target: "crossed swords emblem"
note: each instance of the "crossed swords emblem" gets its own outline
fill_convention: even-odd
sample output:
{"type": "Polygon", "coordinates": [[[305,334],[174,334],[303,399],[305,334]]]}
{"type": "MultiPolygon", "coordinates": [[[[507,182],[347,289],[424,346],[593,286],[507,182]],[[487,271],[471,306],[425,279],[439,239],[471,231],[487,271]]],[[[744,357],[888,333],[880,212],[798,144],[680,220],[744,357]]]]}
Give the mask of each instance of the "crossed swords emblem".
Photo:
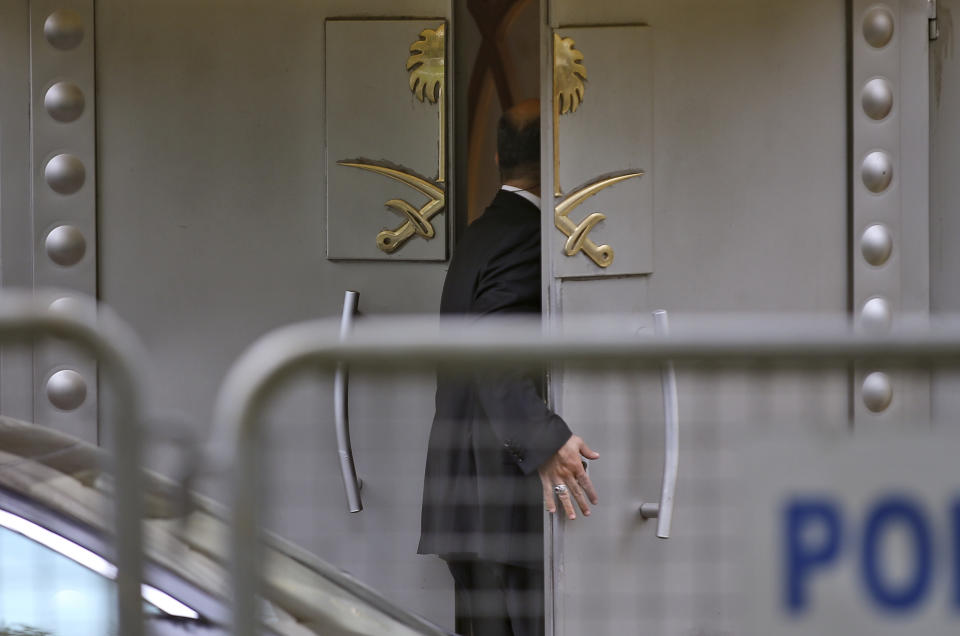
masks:
{"type": "MultiPolygon", "coordinates": [[[[380,231],[377,236],[377,246],[384,252],[391,253],[415,235],[431,240],[436,234],[430,219],[445,208],[445,193],[442,187],[416,175],[391,166],[370,162],[357,160],[353,161],[338,161],[340,165],[366,170],[397,180],[427,197],[428,201],[418,209],[403,199],[389,199],[385,205],[405,218],[405,222],[397,229],[380,231]]],[[[594,211],[577,224],[568,215],[588,198],[617,183],[643,175],[644,171],[632,171],[602,177],[574,191],[558,202],[555,208],[555,226],[568,237],[563,252],[570,257],[582,251],[600,267],[607,267],[613,262],[614,250],[609,244],[597,245],[588,235],[593,228],[607,217],[602,213],[594,211]]]]}
{"type": "Polygon", "coordinates": [[[433,183],[423,178],[395,167],[371,162],[357,160],[355,161],[337,161],[339,165],[367,170],[399,181],[419,192],[428,198],[428,202],[418,209],[403,199],[390,199],[384,205],[406,218],[405,222],[396,229],[380,231],[376,238],[377,248],[386,253],[393,253],[415,234],[429,240],[435,236],[435,229],[430,220],[445,208],[445,192],[442,185],[433,183]]]}
{"type": "MultiPolygon", "coordinates": [[[[433,182],[398,166],[360,159],[337,161],[339,165],[365,170],[399,181],[426,197],[428,202],[418,208],[402,199],[395,198],[387,201],[385,206],[404,217],[404,223],[397,228],[381,230],[376,237],[377,248],[386,253],[393,253],[415,235],[430,240],[437,234],[430,220],[446,207],[445,178],[445,133],[443,95],[445,76],[443,60],[445,55],[445,24],[433,29],[425,29],[410,47],[411,55],[407,62],[410,89],[421,102],[437,103],[439,118],[439,154],[438,180],[433,182]]],[[[563,197],[559,185],[559,166],[557,121],[562,114],[576,111],[583,98],[587,72],[583,64],[583,54],[575,48],[574,40],[554,35],[554,145],[555,225],[567,238],[563,251],[569,257],[581,251],[600,267],[608,267],[613,263],[614,249],[608,244],[597,245],[588,235],[595,226],[607,217],[601,212],[593,212],[577,224],[568,215],[587,199],[616,183],[643,175],[644,171],[630,171],[603,176],[563,197]]]]}
{"type": "Polygon", "coordinates": [[[587,70],[583,63],[584,57],[572,38],[564,38],[555,32],[553,54],[553,154],[555,210],[554,217],[555,225],[567,238],[564,247],[565,256],[571,257],[581,251],[601,268],[607,268],[613,263],[614,249],[608,244],[598,245],[587,236],[591,230],[607,216],[595,211],[578,223],[569,218],[570,212],[590,197],[619,182],[644,175],[644,171],[627,171],[602,176],[564,196],[560,184],[559,120],[562,115],[575,113],[583,101],[586,88],[587,70]]]}
{"type": "Polygon", "coordinates": [[[379,249],[388,254],[393,253],[414,236],[420,236],[427,240],[434,238],[436,232],[430,220],[445,208],[446,133],[444,92],[445,86],[445,58],[446,54],[445,33],[445,24],[441,24],[434,29],[425,29],[420,32],[418,39],[410,45],[406,68],[409,74],[409,87],[416,99],[424,103],[436,104],[438,108],[438,179],[433,182],[400,167],[383,162],[366,161],[362,159],[337,161],[339,165],[357,168],[373,172],[401,182],[427,197],[428,202],[418,208],[401,199],[390,199],[384,205],[405,218],[405,222],[394,230],[386,229],[378,233],[376,242],[379,249]]]}
{"type": "Polygon", "coordinates": [[[628,179],[642,176],[644,171],[631,171],[602,177],[570,193],[556,204],[554,217],[555,227],[568,237],[564,246],[565,256],[573,256],[582,251],[598,266],[605,268],[612,264],[614,256],[614,249],[608,244],[598,245],[588,237],[589,232],[607,217],[601,212],[593,212],[577,224],[569,217],[569,213],[590,197],[615,184],[628,179]]]}

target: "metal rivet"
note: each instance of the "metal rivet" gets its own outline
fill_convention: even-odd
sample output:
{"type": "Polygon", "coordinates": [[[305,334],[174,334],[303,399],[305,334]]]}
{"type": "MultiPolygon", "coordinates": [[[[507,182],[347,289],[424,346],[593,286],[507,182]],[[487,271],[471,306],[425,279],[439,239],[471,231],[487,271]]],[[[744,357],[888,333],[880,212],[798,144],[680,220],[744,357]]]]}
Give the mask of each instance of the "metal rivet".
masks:
{"type": "Polygon", "coordinates": [[[74,48],[80,44],[84,36],[83,20],[80,15],[69,9],[58,9],[47,18],[44,24],[44,34],[49,43],[58,49],[65,50],[74,48]]]}
{"type": "Polygon", "coordinates": [[[867,116],[874,120],[880,121],[887,117],[891,111],[893,106],[893,88],[889,81],[883,78],[874,78],[867,82],[862,90],[861,97],[862,107],[867,116]]]}
{"type": "Polygon", "coordinates": [[[893,177],[893,165],[891,157],[885,152],[881,151],[874,151],[867,155],[862,164],[862,180],[867,189],[874,193],[881,193],[889,187],[893,177]]]}
{"type": "Polygon", "coordinates": [[[46,386],[46,391],[49,401],[56,407],[63,410],[73,410],[83,404],[87,395],[87,385],[82,375],[73,370],[65,369],[56,372],[49,377],[46,386]]]}
{"type": "Polygon", "coordinates": [[[83,91],[77,86],[70,82],[62,81],[55,84],[48,89],[44,98],[44,106],[52,118],[61,122],[73,122],[82,115],[85,105],[85,97],[83,91]]]}
{"type": "Polygon", "coordinates": [[[868,227],[862,234],[860,244],[863,257],[870,265],[876,266],[880,266],[885,264],[891,255],[893,246],[893,240],[890,232],[887,227],[881,224],[875,224],[868,227]]]}
{"type": "Polygon", "coordinates": [[[892,311],[889,303],[885,298],[879,297],[874,297],[867,301],[862,308],[860,316],[860,324],[867,332],[877,333],[889,330],[892,322],[892,311]]]}
{"type": "Polygon", "coordinates": [[[44,175],[49,187],[60,194],[71,194],[76,192],[83,186],[85,179],[85,168],[82,161],[73,155],[61,154],[50,159],[46,165],[44,175]]]}
{"type": "Polygon", "coordinates": [[[886,409],[891,403],[893,394],[891,382],[889,376],[882,372],[877,371],[867,375],[864,380],[862,386],[862,398],[865,405],[870,411],[877,413],[886,409]]]}
{"type": "Polygon", "coordinates": [[[875,7],[866,13],[863,23],[863,34],[868,44],[875,48],[881,48],[887,45],[892,38],[894,31],[894,17],[890,10],[885,7],[875,7]]]}
{"type": "Polygon", "coordinates": [[[83,233],[76,227],[68,225],[61,225],[50,231],[45,240],[45,250],[52,261],[61,266],[71,266],[79,262],[85,254],[86,244],[83,233]]]}

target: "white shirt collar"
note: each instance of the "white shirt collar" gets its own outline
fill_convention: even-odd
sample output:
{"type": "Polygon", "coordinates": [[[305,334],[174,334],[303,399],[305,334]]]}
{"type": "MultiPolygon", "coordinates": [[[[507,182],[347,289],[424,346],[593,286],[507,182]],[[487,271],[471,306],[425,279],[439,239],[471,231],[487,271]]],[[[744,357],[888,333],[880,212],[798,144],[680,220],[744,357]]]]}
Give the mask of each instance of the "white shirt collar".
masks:
{"type": "Polygon", "coordinates": [[[526,190],[510,185],[502,185],[501,189],[506,191],[515,193],[534,204],[538,210],[541,209],[541,197],[537,196],[526,190]]]}

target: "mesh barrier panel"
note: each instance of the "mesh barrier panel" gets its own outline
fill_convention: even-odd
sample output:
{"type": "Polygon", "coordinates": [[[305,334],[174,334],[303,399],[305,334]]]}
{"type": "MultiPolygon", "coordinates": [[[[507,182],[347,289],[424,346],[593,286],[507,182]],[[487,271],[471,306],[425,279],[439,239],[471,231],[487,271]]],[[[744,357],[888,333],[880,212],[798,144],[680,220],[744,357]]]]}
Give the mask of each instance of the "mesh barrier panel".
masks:
{"type": "MultiPolygon", "coordinates": [[[[677,364],[680,422],[680,466],[670,539],[657,539],[657,520],[640,516],[640,504],[659,501],[664,461],[664,407],[660,370],[554,370],[554,399],[570,428],[601,456],[587,467],[601,500],[586,519],[576,507],[577,520],[547,518],[547,545],[556,540],[556,585],[552,606],[557,633],[707,635],[763,633],[822,633],[820,629],[852,629],[854,633],[897,633],[905,620],[872,595],[863,574],[862,522],[870,500],[905,489],[925,505],[958,476],[953,466],[942,466],[942,482],[888,483],[880,479],[873,491],[837,469],[837,455],[820,461],[817,454],[880,443],[876,462],[888,461],[914,432],[930,433],[929,413],[895,422],[881,416],[855,421],[851,415],[852,371],[846,367],[797,370],[782,364],[723,370],[677,364]],[[826,531],[815,517],[798,530],[785,527],[784,507],[796,497],[839,502],[839,514],[852,516],[839,554],[817,561],[826,531]],[[809,596],[800,607],[790,606],[789,581],[797,577],[809,596]],[[792,540],[801,555],[791,571],[783,556],[792,540]]],[[[499,414],[507,420],[491,424],[480,399],[466,410],[470,416],[433,433],[440,469],[430,486],[441,521],[427,521],[439,533],[426,552],[444,552],[453,569],[437,556],[419,554],[424,473],[435,406],[431,373],[380,373],[364,368],[351,379],[351,431],[364,511],[348,513],[330,427],[321,416],[316,426],[278,418],[270,452],[270,526],[285,528],[293,539],[371,585],[391,601],[453,631],[458,626],[453,608],[491,616],[540,614],[536,594],[504,591],[509,569],[463,569],[476,559],[517,566],[518,555],[540,549],[540,527],[529,511],[542,509],[542,488],[536,469],[525,473],[520,457],[536,454],[521,432],[537,417],[518,409],[499,414]],[[480,591],[455,599],[455,577],[480,591]]],[[[873,549],[881,582],[895,592],[911,582],[917,563],[909,527],[894,518],[873,549]]],[[[919,601],[906,616],[931,634],[950,623],[932,601],[919,601]]],[[[444,382],[462,382],[473,399],[479,374],[445,372],[444,382]]],[[[949,558],[948,545],[938,542],[930,559],[943,563],[949,558]]],[[[923,384],[930,372],[898,374],[900,381],[923,384]]],[[[538,372],[513,366],[510,375],[538,372]]],[[[311,388],[294,389],[306,401],[311,388]]]]}
{"type": "MultiPolygon", "coordinates": [[[[319,331],[304,330],[308,344],[285,338],[251,350],[265,355],[242,359],[224,382],[210,443],[181,485],[213,494],[228,506],[196,496],[186,517],[178,484],[150,477],[145,531],[147,632],[185,634],[202,626],[214,633],[257,631],[250,622],[231,624],[235,612],[251,608],[272,634],[479,634],[486,628],[537,634],[543,624],[557,636],[637,633],[676,636],[734,635],[956,633],[959,612],[960,474],[956,467],[954,340],[910,340],[883,362],[848,353],[810,356],[796,346],[787,357],[704,354],[705,363],[678,346],[674,367],[677,390],[679,470],[669,527],[650,514],[655,504],[663,517],[669,502],[661,500],[667,444],[664,356],[652,348],[647,366],[609,346],[607,358],[537,346],[537,333],[503,331],[507,344],[487,339],[490,356],[463,349],[464,360],[444,357],[422,333],[407,355],[365,354],[396,334],[359,334],[349,371],[348,422],[361,509],[353,513],[345,488],[345,452],[333,408],[335,353],[319,331]],[[542,480],[570,433],[583,438],[585,477],[576,458],[542,480]],[[595,487],[599,503],[573,507],[576,519],[568,519],[553,487],[563,484],[573,499],[595,487]],[[863,379],[882,367],[892,392],[866,395],[863,379]],[[259,516],[266,530],[260,551],[241,540],[259,516]],[[263,600],[244,607],[244,582],[258,581],[263,600]],[[259,473],[241,444],[247,433],[261,459],[259,473]],[[564,355],[575,360],[550,366],[550,395],[545,395],[546,366],[564,355]],[[509,354],[511,341],[520,349],[530,336],[529,357],[509,354]],[[284,346],[299,366],[283,372],[284,346]],[[560,513],[544,514],[544,494],[560,513]],[[235,577],[251,564],[257,577],[235,577]]],[[[114,486],[106,474],[81,470],[100,456],[94,448],[79,462],[69,444],[15,452],[5,432],[1,510],[8,521],[0,531],[0,624],[13,633],[116,633],[109,509],[114,486]]]]}

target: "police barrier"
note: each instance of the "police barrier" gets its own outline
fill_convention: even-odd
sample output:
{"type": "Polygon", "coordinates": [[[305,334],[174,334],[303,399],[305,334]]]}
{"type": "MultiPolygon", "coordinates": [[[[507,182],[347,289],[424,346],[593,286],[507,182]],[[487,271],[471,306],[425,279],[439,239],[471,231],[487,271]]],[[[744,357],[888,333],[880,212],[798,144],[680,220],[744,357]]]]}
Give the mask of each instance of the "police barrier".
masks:
{"type": "Polygon", "coordinates": [[[0,340],[4,345],[29,344],[53,340],[66,342],[97,359],[100,367],[110,381],[115,401],[114,419],[110,423],[113,442],[113,467],[115,482],[115,510],[117,585],[117,626],[120,634],[135,636],[143,633],[141,587],[143,561],[141,527],[143,500],[141,469],[141,435],[144,389],[141,371],[147,359],[138,339],[129,327],[113,315],[109,309],[98,306],[95,300],[70,293],[68,303],[60,302],[65,296],[49,291],[5,291],[0,294],[0,340]]]}
{"type": "Polygon", "coordinates": [[[745,488],[752,500],[750,508],[756,524],[751,534],[760,541],[746,558],[753,564],[744,581],[756,593],[754,606],[747,608],[754,633],[787,634],[832,632],[843,627],[847,633],[896,634],[908,629],[917,634],[954,634],[960,622],[960,473],[955,466],[960,437],[950,429],[937,432],[919,430],[909,435],[898,433],[825,441],[788,435],[777,443],[759,443],[750,452],[755,460],[748,470],[760,470],[765,478],[745,488]]]}
{"type": "MultiPolygon", "coordinates": [[[[815,374],[856,364],[891,369],[925,369],[931,365],[956,366],[960,361],[960,325],[955,323],[932,329],[900,330],[881,337],[859,333],[845,325],[793,322],[757,317],[726,329],[713,325],[678,329],[669,337],[653,339],[616,327],[585,330],[568,320],[563,328],[545,332],[540,322],[473,323],[447,324],[438,330],[434,319],[363,320],[349,337],[342,341],[335,321],[319,321],[283,328],[263,337],[240,358],[227,375],[217,401],[208,466],[232,470],[235,631],[239,634],[253,634],[259,565],[256,543],[261,503],[256,497],[261,471],[257,440],[263,406],[278,389],[305,369],[332,368],[339,363],[377,368],[379,372],[432,368],[436,364],[465,368],[563,364],[566,370],[655,371],[671,360],[679,371],[719,377],[732,371],[766,375],[771,367],[815,374]]],[[[933,506],[929,486],[951,483],[958,475],[925,475],[915,467],[951,465],[927,459],[903,443],[891,442],[863,460],[869,465],[885,461],[904,468],[913,483],[886,476],[883,487],[869,491],[869,504],[842,503],[849,489],[864,483],[860,473],[847,481],[842,470],[851,460],[835,454],[843,444],[830,440],[837,466],[828,467],[823,447],[804,455],[799,451],[809,440],[801,438],[774,450],[750,451],[758,440],[745,433],[737,470],[747,495],[737,535],[751,545],[732,552],[742,581],[724,581],[715,587],[739,587],[743,598],[730,624],[739,633],[814,633],[846,627],[866,633],[896,632],[905,625],[889,618],[929,604],[930,595],[948,588],[941,575],[948,571],[955,580],[958,567],[948,556],[957,535],[955,498],[933,506]],[[954,525],[952,530],[933,532],[933,508],[954,525]],[[804,490],[803,470],[830,481],[804,490]],[[896,488],[914,483],[923,496],[905,494],[896,488]],[[806,458],[794,471],[786,459],[806,458]],[[776,465],[762,463],[778,457],[776,465]]],[[[955,614],[933,612],[914,623],[924,633],[944,633],[958,626],[955,614]]],[[[598,619],[599,633],[612,633],[617,616],[598,619]]],[[[630,597],[620,581],[610,581],[610,591],[630,597]]],[[[563,590],[562,574],[553,571],[552,580],[563,590]]],[[[945,607],[956,606],[955,591],[945,607]]],[[[667,628],[662,633],[692,633],[667,628]]],[[[853,450],[862,447],[855,435],[853,450]]]]}

